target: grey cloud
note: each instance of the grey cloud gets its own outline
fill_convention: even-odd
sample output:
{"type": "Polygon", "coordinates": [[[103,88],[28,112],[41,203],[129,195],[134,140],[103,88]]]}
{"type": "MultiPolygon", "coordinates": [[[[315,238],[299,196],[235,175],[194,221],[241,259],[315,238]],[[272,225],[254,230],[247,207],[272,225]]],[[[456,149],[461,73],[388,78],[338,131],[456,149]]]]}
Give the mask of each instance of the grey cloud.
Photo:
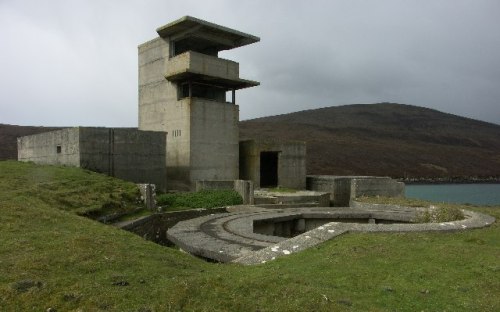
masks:
{"type": "Polygon", "coordinates": [[[1,49],[0,66],[4,74],[0,76],[1,114],[0,122],[18,124],[135,126],[137,122],[137,45],[156,36],[155,28],[187,14],[259,36],[263,39],[257,44],[221,53],[222,57],[239,61],[241,77],[261,81],[261,86],[237,92],[241,119],[341,104],[392,101],[429,107],[464,116],[500,123],[500,59],[500,21],[497,17],[500,3],[494,0],[397,1],[393,0],[367,1],[360,0],[312,1],[167,1],[17,1],[3,0],[0,4],[1,49]]]}

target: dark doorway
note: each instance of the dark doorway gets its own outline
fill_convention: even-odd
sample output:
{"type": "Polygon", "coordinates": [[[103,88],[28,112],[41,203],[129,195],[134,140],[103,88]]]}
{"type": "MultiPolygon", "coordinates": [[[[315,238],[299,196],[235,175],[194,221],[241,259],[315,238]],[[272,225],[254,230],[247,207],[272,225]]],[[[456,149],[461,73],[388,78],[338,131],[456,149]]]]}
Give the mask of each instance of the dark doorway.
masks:
{"type": "Polygon", "coordinates": [[[278,187],[278,152],[260,152],[260,187],[278,187]]]}

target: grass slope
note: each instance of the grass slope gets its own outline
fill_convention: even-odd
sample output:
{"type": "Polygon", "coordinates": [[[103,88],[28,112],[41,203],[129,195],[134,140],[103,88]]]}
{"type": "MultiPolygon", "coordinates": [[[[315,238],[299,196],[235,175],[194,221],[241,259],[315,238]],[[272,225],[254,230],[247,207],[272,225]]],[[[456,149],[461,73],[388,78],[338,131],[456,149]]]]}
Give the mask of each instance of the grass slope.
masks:
{"type": "Polygon", "coordinates": [[[389,175],[393,177],[441,177],[500,176],[500,126],[440,112],[435,110],[409,105],[383,103],[377,104],[349,105],[317,109],[244,121],[240,122],[240,138],[245,139],[252,138],[281,140],[299,140],[307,142],[307,164],[308,174],[363,175],[389,175]]]}
{"type": "MultiPolygon", "coordinates": [[[[247,267],[238,265],[208,263],[173,249],[161,247],[132,234],[77,215],[78,210],[36,191],[36,182],[30,182],[31,177],[49,177],[53,187],[69,200],[72,189],[88,172],[72,168],[46,167],[0,161],[0,311],[44,311],[50,307],[59,311],[330,311],[500,311],[500,263],[500,228],[498,222],[488,228],[457,233],[348,234],[320,245],[310,250],[258,266],[247,267]],[[76,179],[72,185],[69,175],[76,179]]],[[[93,185],[108,181],[107,177],[97,176],[83,183],[94,192],[95,203],[88,207],[103,206],[109,197],[109,191],[93,185]]],[[[500,219],[500,208],[473,208],[491,214],[500,219]]],[[[114,197],[126,189],[115,188],[114,197]]]]}

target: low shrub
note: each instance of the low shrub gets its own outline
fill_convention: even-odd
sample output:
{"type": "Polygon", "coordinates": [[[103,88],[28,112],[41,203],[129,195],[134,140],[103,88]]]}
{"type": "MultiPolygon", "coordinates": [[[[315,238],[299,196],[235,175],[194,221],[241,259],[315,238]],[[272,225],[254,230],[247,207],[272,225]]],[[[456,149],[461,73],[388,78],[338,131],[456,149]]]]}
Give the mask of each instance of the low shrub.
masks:
{"type": "Polygon", "coordinates": [[[157,196],[157,203],[161,206],[167,206],[167,210],[172,210],[182,208],[210,208],[219,207],[242,204],[243,201],[241,196],[234,190],[203,190],[198,192],[176,193],[163,194],[157,196]]]}

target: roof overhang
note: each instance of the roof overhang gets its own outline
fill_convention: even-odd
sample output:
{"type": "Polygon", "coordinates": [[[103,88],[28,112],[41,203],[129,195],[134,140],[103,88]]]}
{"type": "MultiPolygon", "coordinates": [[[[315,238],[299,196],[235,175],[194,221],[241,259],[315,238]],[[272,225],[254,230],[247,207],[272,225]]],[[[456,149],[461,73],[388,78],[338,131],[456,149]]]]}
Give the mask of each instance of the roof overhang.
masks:
{"type": "Polygon", "coordinates": [[[200,74],[189,72],[183,72],[181,73],[177,73],[173,75],[167,76],[166,75],[166,79],[172,82],[186,82],[190,81],[195,83],[199,83],[211,85],[229,90],[234,89],[240,89],[252,87],[260,85],[260,83],[256,81],[241,79],[228,79],[200,74]]]}
{"type": "Polygon", "coordinates": [[[181,18],[158,28],[157,31],[160,37],[167,38],[171,41],[197,41],[201,42],[205,45],[210,45],[210,47],[218,51],[231,49],[254,43],[260,41],[260,38],[255,36],[222,26],[189,16],[185,16],[181,18]]]}

